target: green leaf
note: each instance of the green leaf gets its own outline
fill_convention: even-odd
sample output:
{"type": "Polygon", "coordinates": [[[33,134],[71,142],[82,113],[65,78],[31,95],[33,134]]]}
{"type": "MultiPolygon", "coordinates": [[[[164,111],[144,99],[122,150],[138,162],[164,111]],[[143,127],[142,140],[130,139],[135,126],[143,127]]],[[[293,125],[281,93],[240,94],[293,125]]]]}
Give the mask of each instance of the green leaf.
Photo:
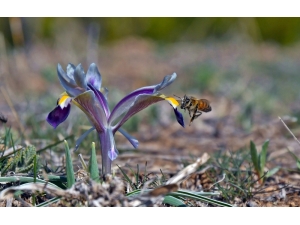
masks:
{"type": "Polygon", "coordinates": [[[135,187],[134,186],[131,180],[130,179],[122,169],[117,165],[120,170],[125,178],[125,180],[129,183],[131,187],[135,187]]]}
{"type": "Polygon", "coordinates": [[[70,153],[69,147],[67,142],[68,141],[64,140],[65,147],[66,163],[66,167],[67,183],[67,188],[71,188],[72,186],[75,182],[75,177],[73,168],[72,159],[70,153]]]}
{"type": "MultiPolygon", "coordinates": [[[[138,195],[142,192],[141,191],[140,189],[135,189],[137,190],[133,190],[133,191],[126,194],[127,197],[138,195]]],[[[149,191],[151,190],[146,190],[149,191]]]]}
{"type": "MultiPolygon", "coordinates": [[[[33,167],[34,177],[33,176],[34,180],[34,183],[36,183],[37,173],[38,172],[37,169],[37,156],[35,153],[34,158],[34,162],[32,163],[34,163],[33,167]]],[[[36,206],[36,195],[34,194],[32,194],[32,205],[35,206],[36,206]]]]}
{"type": "Polygon", "coordinates": [[[201,195],[196,195],[191,192],[185,191],[178,191],[170,193],[167,196],[181,197],[194,199],[197,200],[206,202],[220,206],[228,207],[232,207],[232,205],[224,202],[212,199],[209,198],[201,195]]]}
{"type": "Polygon", "coordinates": [[[280,167],[276,167],[272,169],[267,172],[266,177],[270,177],[275,174],[279,171],[280,167]]]}
{"type": "Polygon", "coordinates": [[[300,161],[299,159],[296,163],[296,164],[299,170],[300,168],[300,161]]]}
{"type": "Polygon", "coordinates": [[[264,143],[262,147],[262,150],[259,156],[259,165],[260,169],[259,171],[261,176],[263,174],[265,165],[266,163],[267,154],[267,150],[269,142],[269,140],[268,140],[265,142],[264,143]]]}
{"type": "Polygon", "coordinates": [[[163,202],[165,204],[167,204],[178,207],[186,207],[186,204],[181,200],[173,196],[165,196],[163,202]]]}
{"type": "Polygon", "coordinates": [[[136,183],[138,186],[139,180],[139,166],[137,163],[137,171],[135,176],[136,178],[136,183]]]}
{"type": "Polygon", "coordinates": [[[37,156],[35,153],[34,158],[34,164],[33,168],[34,176],[34,184],[36,182],[37,174],[38,174],[37,161],[37,156]]]}
{"type": "MultiPolygon", "coordinates": [[[[0,177],[0,183],[7,183],[16,182],[20,182],[21,184],[34,182],[34,178],[32,177],[26,177],[16,176],[13,176],[9,177],[0,177]]],[[[37,178],[35,182],[38,183],[44,183],[48,185],[50,185],[56,188],[61,189],[61,188],[54,184],[50,182],[43,180],[37,178]]]]}
{"type": "Polygon", "coordinates": [[[250,150],[252,162],[256,171],[258,172],[260,171],[259,168],[258,157],[257,150],[255,145],[251,140],[250,143],[250,150]]]}
{"type": "Polygon", "coordinates": [[[300,158],[297,157],[293,152],[288,149],[289,152],[296,161],[296,166],[297,164],[298,169],[300,169],[300,158]]]}
{"type": "Polygon", "coordinates": [[[97,182],[100,182],[100,178],[98,166],[96,152],[95,148],[95,144],[96,143],[92,142],[92,147],[91,154],[89,162],[89,171],[91,179],[97,182]]]}
{"type": "Polygon", "coordinates": [[[56,202],[60,200],[62,198],[60,197],[55,197],[53,198],[48,200],[38,205],[35,206],[37,207],[44,207],[56,202]]]}

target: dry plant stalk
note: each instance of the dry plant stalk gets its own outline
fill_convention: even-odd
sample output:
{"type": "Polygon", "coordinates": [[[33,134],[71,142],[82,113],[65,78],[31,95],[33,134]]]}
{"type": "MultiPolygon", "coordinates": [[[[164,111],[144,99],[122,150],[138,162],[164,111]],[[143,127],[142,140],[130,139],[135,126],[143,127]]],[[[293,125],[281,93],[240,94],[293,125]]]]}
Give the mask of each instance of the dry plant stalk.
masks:
{"type": "Polygon", "coordinates": [[[16,111],[10,98],[5,88],[4,87],[0,87],[0,89],[2,93],[2,94],[9,106],[13,114],[16,119],[22,134],[25,135],[25,130],[16,111]]]}
{"type": "Polygon", "coordinates": [[[288,127],[282,119],[281,117],[278,117],[286,128],[294,138],[299,145],[300,145],[300,142],[299,141],[288,127]]]}
{"type": "Polygon", "coordinates": [[[189,175],[195,172],[199,166],[200,166],[207,162],[210,157],[207,153],[205,153],[201,156],[203,157],[198,158],[196,162],[186,167],[182,170],[176,175],[169,179],[166,183],[167,184],[172,184],[180,182],[184,179],[189,175]]]}

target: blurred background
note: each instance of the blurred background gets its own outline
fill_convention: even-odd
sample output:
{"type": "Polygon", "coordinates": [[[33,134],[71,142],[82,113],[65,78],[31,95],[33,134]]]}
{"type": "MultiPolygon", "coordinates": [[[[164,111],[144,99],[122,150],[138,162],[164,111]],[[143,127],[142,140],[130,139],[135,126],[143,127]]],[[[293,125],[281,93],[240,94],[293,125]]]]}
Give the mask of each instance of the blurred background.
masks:
{"type": "MultiPolygon", "coordinates": [[[[28,142],[42,146],[72,134],[77,138],[88,128],[89,124],[83,113],[73,107],[70,117],[54,131],[45,121],[47,114],[55,107],[57,99],[63,90],[58,81],[56,70],[58,62],[65,68],[69,62],[77,65],[81,62],[86,71],[91,62],[96,62],[103,78],[103,85],[109,89],[109,100],[112,107],[126,94],[140,87],[159,83],[164,76],[176,72],[178,76],[174,83],[165,90],[165,94],[182,96],[186,94],[209,99],[213,110],[209,113],[205,113],[184,130],[176,123],[172,110],[168,104],[163,102],[148,108],[125,123],[124,128],[139,138],[143,149],[156,148],[150,140],[166,140],[168,135],[174,137],[188,135],[180,143],[169,145],[173,149],[185,149],[188,143],[190,154],[199,151],[199,146],[206,150],[214,150],[229,144],[241,147],[245,142],[240,143],[240,134],[248,134],[259,127],[278,121],[278,116],[290,116],[298,119],[300,112],[299,76],[300,66],[300,18],[157,18],[0,18],[0,84],[1,90],[0,113],[8,119],[7,124],[23,135],[28,142]],[[228,137],[237,137],[238,141],[228,142],[228,137]]],[[[261,140],[274,137],[277,133],[270,128],[255,137],[261,140]]],[[[130,145],[117,136],[119,149],[129,149],[130,145]]],[[[90,140],[82,144],[90,147],[90,141],[98,138],[93,133],[90,140]]],[[[189,115],[185,113],[185,124],[189,123],[189,115]]]]}

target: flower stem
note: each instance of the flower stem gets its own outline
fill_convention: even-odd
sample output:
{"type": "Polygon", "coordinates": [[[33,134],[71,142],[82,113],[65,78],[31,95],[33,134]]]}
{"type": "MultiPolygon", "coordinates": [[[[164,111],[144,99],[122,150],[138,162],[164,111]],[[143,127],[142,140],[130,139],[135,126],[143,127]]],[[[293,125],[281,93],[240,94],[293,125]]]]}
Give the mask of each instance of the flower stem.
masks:
{"type": "Polygon", "coordinates": [[[101,149],[102,154],[101,152],[102,156],[102,175],[112,174],[111,173],[111,161],[108,156],[107,152],[103,154],[103,152],[101,149]]]}
{"type": "Polygon", "coordinates": [[[99,137],[101,146],[102,166],[102,175],[104,176],[108,174],[111,174],[111,160],[108,155],[108,152],[111,146],[110,147],[110,142],[108,138],[108,136],[105,132],[100,134],[99,133],[99,137]]]}

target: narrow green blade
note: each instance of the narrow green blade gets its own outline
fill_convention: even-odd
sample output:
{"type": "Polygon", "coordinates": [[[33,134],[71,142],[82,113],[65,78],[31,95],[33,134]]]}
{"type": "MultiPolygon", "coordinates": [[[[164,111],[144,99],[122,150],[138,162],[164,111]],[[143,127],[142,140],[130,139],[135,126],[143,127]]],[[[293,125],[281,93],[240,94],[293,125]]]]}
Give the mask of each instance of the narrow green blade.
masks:
{"type": "Polygon", "coordinates": [[[36,205],[36,207],[45,207],[60,200],[62,198],[60,197],[55,197],[53,198],[48,200],[44,202],[39,204],[40,205],[36,205]]]}
{"type": "Polygon", "coordinates": [[[250,142],[250,150],[252,162],[256,171],[260,171],[259,168],[258,156],[257,151],[255,144],[251,141],[250,142]]]}
{"type": "Polygon", "coordinates": [[[270,177],[276,173],[278,172],[281,167],[277,166],[279,167],[276,167],[272,169],[267,172],[266,177],[270,177]]]}
{"type": "Polygon", "coordinates": [[[288,149],[289,152],[296,161],[297,168],[300,169],[300,158],[297,157],[293,152],[288,149]]]}
{"type": "Polygon", "coordinates": [[[178,191],[170,193],[167,196],[181,197],[194,199],[197,200],[206,202],[220,206],[228,207],[232,207],[232,205],[224,202],[212,199],[209,198],[201,195],[196,195],[190,192],[184,191],[178,191]]]}
{"type": "Polygon", "coordinates": [[[132,196],[130,197],[137,195],[138,195],[142,192],[141,191],[140,189],[135,189],[137,190],[133,190],[133,191],[126,194],[127,197],[129,197],[132,196]]]}
{"type": "Polygon", "coordinates": [[[269,140],[268,140],[263,144],[262,149],[262,150],[259,157],[259,164],[260,170],[259,170],[261,175],[263,174],[265,165],[266,163],[267,154],[267,150],[269,142],[269,140]]]}
{"type": "Polygon", "coordinates": [[[95,148],[95,144],[93,141],[92,144],[91,154],[90,158],[89,163],[89,168],[90,178],[95,181],[98,182],[100,182],[100,178],[98,166],[96,152],[95,148]]]}
{"type": "Polygon", "coordinates": [[[117,165],[120,170],[122,173],[125,179],[130,185],[132,188],[134,186],[132,182],[128,176],[127,177],[126,173],[121,169],[122,168],[117,165]]]}
{"type": "Polygon", "coordinates": [[[167,204],[178,207],[187,207],[185,203],[181,200],[173,196],[165,196],[163,202],[165,204],[167,204]]]}
{"type": "Polygon", "coordinates": [[[72,186],[75,182],[75,177],[73,168],[72,159],[70,153],[69,147],[67,142],[66,140],[64,141],[65,147],[66,163],[66,167],[67,183],[67,188],[71,188],[72,186]]]}

